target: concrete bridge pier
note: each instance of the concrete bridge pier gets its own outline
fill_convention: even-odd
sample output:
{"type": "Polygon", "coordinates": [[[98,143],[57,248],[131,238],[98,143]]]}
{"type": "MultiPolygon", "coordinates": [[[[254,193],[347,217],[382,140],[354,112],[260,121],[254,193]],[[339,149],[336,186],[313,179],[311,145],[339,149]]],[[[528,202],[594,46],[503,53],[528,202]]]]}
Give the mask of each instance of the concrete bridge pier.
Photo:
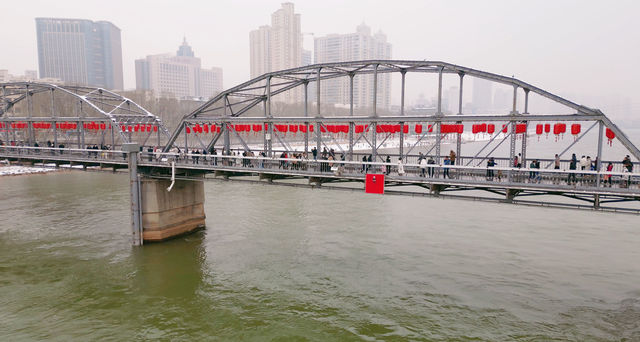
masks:
{"type": "Polygon", "coordinates": [[[137,160],[139,149],[138,144],[125,144],[122,149],[128,153],[129,173],[131,200],[132,244],[137,247],[146,242],[153,242],[162,241],[198,230],[205,227],[204,198],[204,180],[175,180],[172,185],[172,180],[150,178],[138,173],[137,160]]]}

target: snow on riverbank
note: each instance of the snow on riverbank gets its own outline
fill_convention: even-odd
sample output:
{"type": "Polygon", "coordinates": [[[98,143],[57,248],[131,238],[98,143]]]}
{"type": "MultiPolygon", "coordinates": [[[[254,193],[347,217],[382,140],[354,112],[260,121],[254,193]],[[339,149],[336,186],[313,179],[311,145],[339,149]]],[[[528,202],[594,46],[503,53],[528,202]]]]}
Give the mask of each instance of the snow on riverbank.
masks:
{"type": "Polygon", "coordinates": [[[6,166],[0,164],[0,176],[20,175],[31,174],[43,173],[55,171],[58,169],[46,167],[37,167],[15,166],[6,166]]]}

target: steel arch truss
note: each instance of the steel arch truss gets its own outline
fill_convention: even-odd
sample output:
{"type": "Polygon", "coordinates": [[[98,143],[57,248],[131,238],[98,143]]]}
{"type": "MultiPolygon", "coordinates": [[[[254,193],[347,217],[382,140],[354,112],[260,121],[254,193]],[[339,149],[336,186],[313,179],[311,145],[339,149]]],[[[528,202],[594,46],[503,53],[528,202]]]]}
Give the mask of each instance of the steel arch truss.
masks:
{"type": "Polygon", "coordinates": [[[121,95],[104,89],[85,86],[73,86],[26,82],[17,83],[0,83],[0,121],[9,141],[11,131],[20,129],[24,130],[25,139],[32,143],[36,140],[36,130],[47,130],[57,138],[60,134],[66,133],[78,137],[79,145],[84,145],[84,136],[101,130],[109,133],[112,145],[134,142],[144,145],[152,133],[157,133],[159,146],[161,134],[168,138],[170,134],[161,119],[133,101],[121,95]],[[17,129],[15,123],[22,123],[17,129]]]}
{"type": "MultiPolygon", "coordinates": [[[[235,132],[231,124],[246,122],[260,122],[269,124],[269,134],[273,133],[273,123],[280,122],[320,125],[324,122],[342,122],[352,124],[358,122],[362,123],[395,122],[405,123],[425,121],[439,124],[445,122],[502,121],[511,123],[548,120],[569,121],[598,121],[611,130],[627,149],[640,161],[640,152],[619,128],[599,110],[581,105],[515,78],[478,70],[440,61],[372,60],[317,64],[268,73],[226,90],[216,96],[192,112],[185,116],[165,147],[165,151],[177,146],[178,137],[187,133],[189,126],[212,121],[222,127],[222,134],[214,134],[207,144],[200,141],[201,145],[211,148],[224,134],[227,146],[229,131],[235,132]],[[376,112],[376,94],[371,104],[372,112],[369,116],[353,116],[353,95],[351,95],[351,115],[347,117],[324,116],[320,109],[320,83],[328,79],[343,78],[352,78],[359,75],[372,75],[375,84],[377,74],[398,73],[402,75],[402,102],[399,116],[379,116],[376,112]],[[513,87],[513,109],[510,114],[463,115],[461,101],[458,116],[444,116],[441,110],[442,94],[442,75],[451,74],[459,76],[460,82],[460,99],[462,99],[463,80],[464,76],[470,76],[513,87]],[[439,75],[438,94],[438,109],[435,115],[404,116],[404,90],[406,73],[430,73],[439,75]],[[304,87],[304,114],[296,117],[277,117],[271,110],[272,98],[300,87],[304,87]],[[528,115],[529,93],[535,94],[568,108],[571,114],[565,115],[528,115]],[[316,83],[316,112],[309,118],[308,109],[307,86],[316,83]],[[519,90],[524,91],[524,113],[518,113],[516,104],[519,90]],[[247,117],[246,113],[260,104],[264,107],[264,115],[247,117]]],[[[278,138],[277,134],[272,134],[274,138],[278,138]]]]}

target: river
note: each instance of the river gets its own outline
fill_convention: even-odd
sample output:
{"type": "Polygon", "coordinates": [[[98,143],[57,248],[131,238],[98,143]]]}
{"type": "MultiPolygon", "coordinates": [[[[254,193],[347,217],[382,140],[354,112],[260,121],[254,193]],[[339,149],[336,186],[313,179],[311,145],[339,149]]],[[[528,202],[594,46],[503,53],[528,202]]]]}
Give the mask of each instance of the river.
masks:
{"type": "Polygon", "coordinates": [[[0,335],[3,341],[135,340],[324,341],[455,341],[640,340],[640,239],[638,217],[631,215],[451,200],[369,195],[362,193],[212,181],[205,183],[207,230],[164,243],[130,247],[129,203],[127,177],[120,174],[71,171],[28,176],[0,177],[0,261],[0,335]]]}

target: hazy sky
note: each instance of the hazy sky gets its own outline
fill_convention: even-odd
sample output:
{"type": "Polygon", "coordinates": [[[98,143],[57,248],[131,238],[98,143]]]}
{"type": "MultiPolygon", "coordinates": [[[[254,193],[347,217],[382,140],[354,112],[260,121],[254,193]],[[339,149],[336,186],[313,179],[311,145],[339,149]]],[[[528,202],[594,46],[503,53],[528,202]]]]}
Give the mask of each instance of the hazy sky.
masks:
{"type": "MultiPolygon", "coordinates": [[[[511,75],[555,93],[568,94],[581,98],[597,95],[629,97],[635,108],[640,100],[640,73],[637,64],[640,60],[640,1],[518,1],[514,0],[496,1],[371,1],[316,0],[312,1],[294,1],[297,13],[301,13],[302,31],[319,35],[354,32],[357,25],[364,21],[375,31],[382,30],[393,45],[393,59],[440,60],[505,75],[511,75]]],[[[218,66],[224,68],[224,87],[228,88],[249,78],[249,31],[270,22],[270,14],[279,8],[282,1],[157,1],[90,1],[45,1],[34,0],[26,2],[15,2],[2,8],[0,69],[9,69],[10,73],[21,74],[27,69],[37,69],[37,49],[34,17],[60,17],[110,21],[121,29],[125,88],[135,88],[134,60],[152,54],[175,52],[184,34],[205,67],[218,66]]],[[[313,37],[305,34],[305,48],[313,47],[313,37]]],[[[407,94],[414,98],[423,90],[413,87],[407,94]]]]}

